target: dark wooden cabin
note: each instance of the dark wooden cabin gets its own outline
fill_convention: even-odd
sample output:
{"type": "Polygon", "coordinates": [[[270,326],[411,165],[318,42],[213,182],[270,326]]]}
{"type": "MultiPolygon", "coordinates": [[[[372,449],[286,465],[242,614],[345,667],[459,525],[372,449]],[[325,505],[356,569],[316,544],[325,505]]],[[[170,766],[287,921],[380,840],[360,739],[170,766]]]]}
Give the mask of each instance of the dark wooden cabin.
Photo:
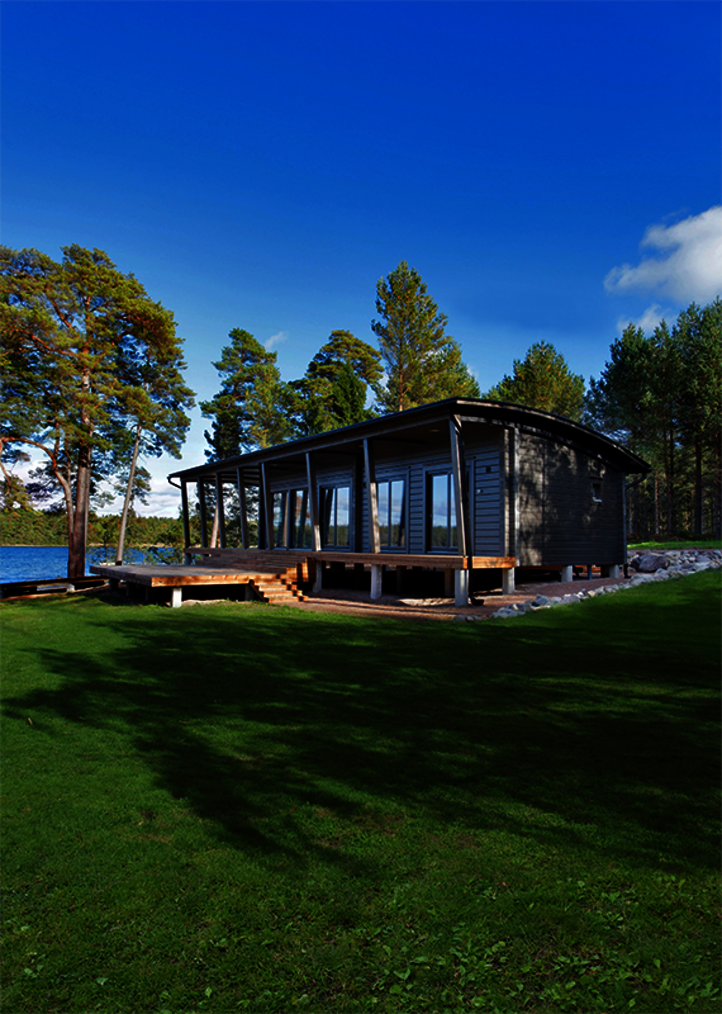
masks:
{"type": "Polygon", "coordinates": [[[449,399],[171,474],[168,481],[181,488],[187,556],[201,556],[205,564],[239,565],[259,555],[309,562],[319,588],[326,564],[371,568],[371,597],[380,596],[383,570],[393,568],[409,582],[417,568],[443,570],[459,604],[468,601],[470,578],[477,569],[500,569],[504,591],[513,591],[515,568],[555,568],[568,578],[574,565],[600,566],[605,574],[615,574],[626,561],[625,514],[626,475],[648,471],[647,463],[606,437],[566,418],[510,404],[478,400],[449,399]],[[200,510],[201,545],[191,545],[189,520],[190,486],[200,510]],[[218,548],[208,546],[214,505],[218,504],[218,548]],[[235,525],[229,524],[231,500],[235,525]]]}

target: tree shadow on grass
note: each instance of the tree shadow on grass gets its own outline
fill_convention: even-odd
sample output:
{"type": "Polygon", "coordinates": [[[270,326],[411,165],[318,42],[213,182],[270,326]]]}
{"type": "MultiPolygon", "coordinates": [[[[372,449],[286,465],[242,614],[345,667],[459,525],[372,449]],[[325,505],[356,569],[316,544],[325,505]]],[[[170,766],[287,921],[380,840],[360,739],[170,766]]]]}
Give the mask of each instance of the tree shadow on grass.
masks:
{"type": "Polygon", "coordinates": [[[599,850],[611,859],[657,860],[661,854],[681,864],[717,868],[718,854],[713,803],[718,773],[716,603],[692,592],[688,589],[652,589],[515,622],[467,625],[386,623],[246,606],[178,611],[101,606],[77,613],[77,648],[38,648],[45,670],[63,678],[60,689],[39,689],[6,702],[9,715],[24,719],[28,713],[123,732],[151,771],[157,784],[213,826],[219,839],[239,849],[307,861],[311,855],[350,868],[364,863],[341,847],[330,847],[309,824],[309,814],[329,812],[351,828],[395,808],[410,818],[432,818],[473,833],[502,829],[546,846],[599,850]]]}

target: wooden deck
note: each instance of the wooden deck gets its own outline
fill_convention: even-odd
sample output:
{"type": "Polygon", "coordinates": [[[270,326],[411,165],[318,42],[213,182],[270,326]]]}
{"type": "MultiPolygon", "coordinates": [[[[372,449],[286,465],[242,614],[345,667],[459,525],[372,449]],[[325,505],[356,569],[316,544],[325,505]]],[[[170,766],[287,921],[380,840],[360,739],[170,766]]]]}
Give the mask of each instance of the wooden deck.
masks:
{"type": "Polygon", "coordinates": [[[176,607],[181,605],[183,588],[240,585],[248,586],[253,596],[271,604],[294,604],[306,598],[299,589],[295,566],[289,569],[277,567],[273,570],[257,567],[251,570],[234,567],[213,567],[173,565],[94,565],[90,567],[92,573],[109,580],[111,588],[117,588],[121,581],[128,586],[146,589],[169,589],[171,594],[171,606],[176,607]]]}
{"type": "Polygon", "coordinates": [[[201,558],[201,563],[193,565],[130,565],[126,566],[94,565],[90,569],[93,574],[106,579],[115,587],[122,581],[129,587],[146,588],[146,595],[153,589],[169,588],[173,607],[180,606],[184,587],[246,585],[251,595],[273,604],[294,604],[307,598],[299,586],[315,585],[319,589],[323,564],[346,564],[373,570],[377,583],[372,579],[372,599],[380,594],[381,568],[387,567],[396,569],[398,575],[413,568],[443,570],[451,580],[454,572],[494,568],[509,572],[517,565],[515,557],[466,557],[436,554],[415,555],[405,554],[378,554],[297,550],[265,550],[222,549],[190,546],[186,554],[201,558]]]}

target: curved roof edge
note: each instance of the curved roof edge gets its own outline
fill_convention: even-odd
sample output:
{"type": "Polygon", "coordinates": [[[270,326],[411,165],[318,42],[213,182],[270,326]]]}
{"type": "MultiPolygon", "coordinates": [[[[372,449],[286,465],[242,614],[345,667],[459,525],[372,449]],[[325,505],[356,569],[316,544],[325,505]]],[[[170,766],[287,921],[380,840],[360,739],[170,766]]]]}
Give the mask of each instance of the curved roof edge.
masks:
{"type": "Polygon", "coordinates": [[[446,418],[458,417],[462,422],[507,426],[551,437],[563,443],[571,443],[580,446],[626,473],[647,473],[651,468],[643,459],[603,434],[563,416],[511,403],[477,399],[450,398],[305,437],[215,462],[208,462],[170,473],[168,477],[192,480],[218,471],[220,467],[250,465],[316,450],[328,449],[379,436],[385,436],[446,418]]]}

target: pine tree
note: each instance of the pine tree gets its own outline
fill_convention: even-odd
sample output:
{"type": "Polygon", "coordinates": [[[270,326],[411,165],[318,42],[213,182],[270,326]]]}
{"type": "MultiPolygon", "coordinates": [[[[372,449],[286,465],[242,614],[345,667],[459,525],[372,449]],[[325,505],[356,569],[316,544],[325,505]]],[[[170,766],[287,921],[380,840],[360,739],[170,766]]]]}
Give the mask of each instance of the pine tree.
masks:
{"type": "Polygon", "coordinates": [[[427,287],[416,270],[402,260],[397,268],[377,283],[376,309],[382,320],[373,320],[370,327],[377,336],[386,371],[386,387],[379,392],[378,402],[383,411],[392,412],[448,397],[478,397],[478,387],[461,360],[461,351],[457,343],[444,332],[448,320],[428,294],[427,287]]]}
{"type": "Polygon", "coordinates": [[[576,421],[580,421],[584,399],[584,377],[572,374],[563,356],[549,343],[542,341],[531,346],[524,360],[513,360],[513,376],[507,376],[487,393],[486,397],[492,400],[509,402],[565,416],[576,421]]]}
{"type": "Polygon", "coordinates": [[[60,488],[64,502],[68,535],[68,576],[84,575],[90,501],[97,484],[113,475],[123,450],[132,446],[128,431],[140,425],[141,433],[150,434],[148,446],[175,453],[190,422],[182,410],[192,404],[192,393],[181,383],[180,370],[184,363],[172,313],[150,298],[135,276],[121,273],[104,252],[74,245],[62,248],[63,260],[59,264],[38,251],[0,248],[0,324],[3,340],[0,364],[4,379],[3,415],[0,445],[17,453],[17,445],[33,446],[43,454],[46,464],[36,470],[40,486],[60,488]],[[147,365],[143,378],[136,366],[147,365]]]}

